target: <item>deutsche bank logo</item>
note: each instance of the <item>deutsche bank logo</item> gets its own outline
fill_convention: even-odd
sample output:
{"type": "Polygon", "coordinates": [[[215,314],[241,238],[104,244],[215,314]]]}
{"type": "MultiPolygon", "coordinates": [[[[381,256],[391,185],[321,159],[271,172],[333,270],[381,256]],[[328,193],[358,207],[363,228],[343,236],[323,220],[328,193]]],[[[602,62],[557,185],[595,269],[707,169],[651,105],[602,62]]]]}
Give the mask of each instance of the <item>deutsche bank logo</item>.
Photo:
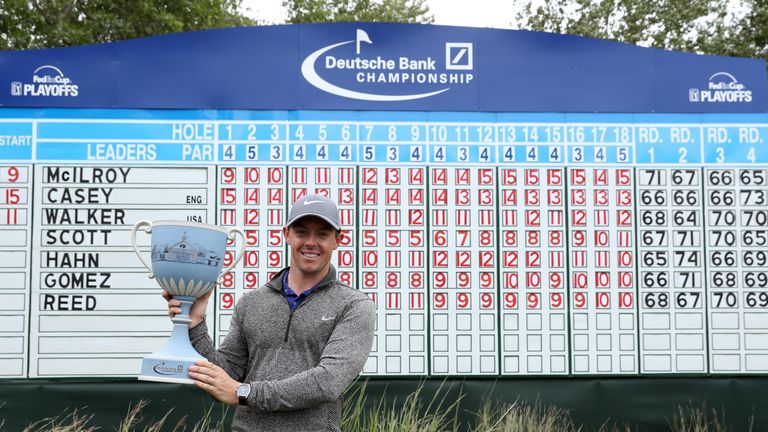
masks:
{"type": "Polygon", "coordinates": [[[456,43],[445,43],[446,63],[446,70],[473,70],[473,43],[456,43]]]}

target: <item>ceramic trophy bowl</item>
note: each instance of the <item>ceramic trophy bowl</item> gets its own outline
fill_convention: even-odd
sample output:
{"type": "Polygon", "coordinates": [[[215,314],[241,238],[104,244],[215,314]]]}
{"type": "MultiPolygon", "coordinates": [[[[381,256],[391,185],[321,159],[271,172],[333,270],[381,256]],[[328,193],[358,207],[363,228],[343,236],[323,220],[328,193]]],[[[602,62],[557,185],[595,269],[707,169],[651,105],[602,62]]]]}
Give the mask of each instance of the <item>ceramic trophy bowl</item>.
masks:
{"type": "Polygon", "coordinates": [[[136,223],[132,229],[131,238],[134,250],[141,261],[150,272],[149,277],[155,279],[159,285],[177,300],[181,301],[182,313],[171,319],[174,325],[170,339],[160,350],[146,356],[143,360],[140,380],[166,382],[193,383],[188,376],[189,366],[203,358],[191,345],[188,334],[190,320],[189,309],[196,299],[211,290],[241,259],[245,248],[245,235],[241,230],[234,228],[228,229],[212,225],[183,221],[158,221],[152,222],[143,220],[136,223]],[[241,248],[235,259],[222,272],[228,240],[233,239],[236,234],[241,235],[241,248]],[[140,229],[151,235],[151,266],[144,258],[137,245],[136,236],[140,229]]]}

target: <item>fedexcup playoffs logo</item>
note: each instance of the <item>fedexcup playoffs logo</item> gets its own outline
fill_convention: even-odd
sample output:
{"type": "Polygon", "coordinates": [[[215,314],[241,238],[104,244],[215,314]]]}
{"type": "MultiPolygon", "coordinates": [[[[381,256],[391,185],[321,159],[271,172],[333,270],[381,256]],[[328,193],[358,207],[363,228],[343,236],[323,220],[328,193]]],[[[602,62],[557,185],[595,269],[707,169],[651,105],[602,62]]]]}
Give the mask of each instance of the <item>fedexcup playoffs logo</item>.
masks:
{"type": "Polygon", "coordinates": [[[11,83],[11,96],[37,96],[60,97],[76,97],[79,93],[78,85],[73,83],[59,68],[51,65],[43,65],[34,70],[32,77],[30,82],[15,81],[11,83]]]}
{"type": "Polygon", "coordinates": [[[369,55],[362,53],[366,45],[374,45],[373,41],[366,31],[357,28],[355,39],[340,42],[322,47],[311,53],[304,60],[301,67],[302,76],[313,86],[323,91],[339,96],[358,100],[387,102],[392,101],[405,101],[426,98],[449,91],[452,87],[469,84],[473,79],[473,44],[466,42],[444,42],[444,52],[429,52],[426,56],[422,54],[414,55],[410,52],[396,55],[383,54],[369,55]],[[352,43],[356,47],[353,56],[350,49],[341,48],[352,43]]]}
{"type": "Polygon", "coordinates": [[[747,103],[752,101],[752,91],[747,89],[745,85],[739,82],[735,76],[727,72],[717,72],[709,77],[707,88],[701,89],[695,88],[689,89],[689,101],[695,103],[738,103],[742,102],[747,103]]]}

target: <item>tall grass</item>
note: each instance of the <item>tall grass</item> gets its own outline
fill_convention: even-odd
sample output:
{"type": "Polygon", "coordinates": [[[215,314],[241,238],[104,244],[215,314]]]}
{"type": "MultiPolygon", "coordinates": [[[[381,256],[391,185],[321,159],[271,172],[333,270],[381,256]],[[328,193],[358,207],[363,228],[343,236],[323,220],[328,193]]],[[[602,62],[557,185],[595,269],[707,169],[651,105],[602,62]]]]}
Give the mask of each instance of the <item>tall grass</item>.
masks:
{"type": "Polygon", "coordinates": [[[581,430],[574,425],[567,410],[551,406],[544,406],[538,399],[533,406],[516,401],[511,404],[493,404],[486,400],[481,405],[479,410],[476,414],[476,420],[473,430],[488,432],[568,432],[581,430]]]}
{"type": "MultiPolygon", "coordinates": [[[[678,432],[731,432],[733,429],[727,423],[725,419],[725,415],[714,409],[708,410],[705,403],[702,407],[690,405],[684,406],[678,406],[674,416],[669,423],[671,430],[678,432]]],[[[753,430],[754,424],[754,415],[748,419],[747,429],[743,432],[749,432],[753,430]]]]}
{"type": "Polygon", "coordinates": [[[62,413],[55,417],[42,419],[31,424],[24,429],[24,432],[91,432],[97,429],[95,426],[89,426],[88,424],[93,417],[93,414],[87,415],[81,415],[76,408],[70,412],[66,410],[62,413]]]}
{"type": "MultiPolygon", "coordinates": [[[[508,403],[483,400],[477,412],[471,414],[470,424],[460,424],[460,403],[464,397],[464,393],[443,384],[430,399],[424,393],[423,382],[416,390],[398,402],[397,398],[390,400],[383,394],[377,398],[370,398],[367,392],[367,381],[349,391],[346,395],[341,428],[343,432],[457,432],[461,431],[494,432],[579,432],[585,429],[583,425],[576,425],[566,409],[546,405],[537,400],[533,405],[519,401],[508,403]]],[[[106,429],[118,432],[208,432],[229,430],[229,424],[225,422],[228,406],[221,404],[211,405],[198,422],[187,426],[187,415],[172,423],[173,408],[158,420],[144,418],[143,412],[148,405],[147,401],[141,400],[133,406],[129,406],[126,414],[117,427],[106,429]]],[[[691,405],[676,407],[673,416],[667,423],[669,432],[729,432],[734,431],[726,421],[723,411],[691,405]]],[[[83,409],[66,410],[57,416],[36,421],[25,428],[22,432],[91,432],[104,430],[92,424],[94,415],[85,413],[83,409]]],[[[598,432],[629,432],[641,429],[625,424],[610,423],[607,419],[599,428],[598,432]]],[[[754,415],[748,419],[748,432],[754,429],[754,415]]],[[[0,418],[0,432],[7,432],[4,427],[5,420],[0,418]]]]}
{"type": "MultiPolygon", "coordinates": [[[[188,416],[183,416],[174,425],[167,424],[174,409],[167,411],[160,420],[150,420],[147,425],[142,411],[147,407],[148,401],[141,400],[133,406],[129,406],[126,415],[113,430],[117,432],[158,432],[162,431],[179,432],[184,432],[188,431],[186,423],[188,416]]],[[[22,432],[94,432],[102,428],[91,424],[95,414],[82,414],[79,408],[65,411],[54,417],[45,418],[34,422],[25,428],[22,432]]],[[[214,420],[213,410],[215,405],[211,405],[205,413],[202,419],[190,427],[190,432],[207,432],[218,431],[223,432],[229,428],[224,422],[226,411],[226,406],[222,404],[222,415],[218,416],[219,420],[214,420]]],[[[5,432],[3,418],[0,422],[0,431],[5,432]]]]}
{"type": "Polygon", "coordinates": [[[355,432],[359,431],[374,432],[431,432],[456,431],[458,427],[458,408],[463,395],[461,394],[453,401],[447,401],[447,392],[441,396],[444,390],[445,382],[441,385],[425,406],[423,400],[423,381],[416,390],[400,402],[396,398],[387,403],[386,395],[382,395],[377,401],[369,402],[366,392],[367,385],[366,381],[346,396],[351,401],[345,404],[341,428],[342,432],[355,432]]]}

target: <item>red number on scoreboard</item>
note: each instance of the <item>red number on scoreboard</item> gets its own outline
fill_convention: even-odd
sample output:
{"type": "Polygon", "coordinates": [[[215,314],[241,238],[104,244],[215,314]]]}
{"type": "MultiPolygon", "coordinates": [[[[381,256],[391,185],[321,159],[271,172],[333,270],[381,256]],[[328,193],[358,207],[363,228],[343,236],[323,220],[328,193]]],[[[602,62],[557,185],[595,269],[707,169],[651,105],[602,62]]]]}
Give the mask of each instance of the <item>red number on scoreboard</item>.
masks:
{"type": "Polygon", "coordinates": [[[490,293],[481,293],[480,298],[480,308],[483,309],[493,309],[493,303],[494,296],[490,293]]]}
{"type": "Polygon", "coordinates": [[[505,293],[504,296],[504,308],[507,309],[517,309],[518,302],[517,301],[517,294],[515,293],[505,293]]]}
{"type": "Polygon", "coordinates": [[[585,272],[574,272],[573,275],[573,283],[574,287],[580,289],[584,289],[587,287],[588,283],[588,274],[585,272]]]}
{"type": "Polygon", "coordinates": [[[433,251],[433,265],[436,267],[447,267],[448,263],[448,252],[446,251],[433,251]]]}
{"type": "Polygon", "coordinates": [[[389,185],[393,185],[400,184],[400,168],[387,168],[385,171],[385,183],[389,185]]]}
{"type": "Polygon", "coordinates": [[[456,245],[462,247],[466,247],[471,246],[470,235],[470,231],[466,230],[458,230],[456,233],[456,245]]]}
{"type": "Polygon", "coordinates": [[[433,307],[436,309],[446,309],[447,307],[447,294],[445,293],[434,293],[433,298],[433,307]]]}
{"type": "Polygon", "coordinates": [[[433,274],[434,280],[434,288],[446,288],[447,286],[448,276],[447,278],[447,273],[443,272],[437,272],[433,274]]]}
{"type": "Polygon", "coordinates": [[[247,289],[252,289],[258,286],[258,273],[248,272],[244,274],[244,287],[247,289]]]}
{"type": "MultiPolygon", "coordinates": [[[[282,168],[273,167],[268,169],[268,184],[283,184],[284,180],[283,181],[284,171],[282,168]]],[[[245,168],[250,169],[258,171],[258,169],[254,168],[245,168]]]]}
{"type": "Polygon", "coordinates": [[[593,172],[593,185],[605,186],[608,185],[608,179],[607,170],[603,169],[595,169],[593,172]]]}
{"type": "Polygon", "coordinates": [[[547,204],[551,206],[557,206],[562,205],[562,191],[560,190],[555,189],[547,191],[547,204]]]}
{"type": "Polygon", "coordinates": [[[375,288],[377,284],[377,277],[376,272],[363,272],[363,284],[365,288],[375,288]]]}
{"type": "Polygon", "coordinates": [[[409,184],[414,185],[419,185],[423,184],[424,178],[424,170],[421,168],[409,168],[409,184]]]}
{"type": "Polygon", "coordinates": [[[488,247],[489,246],[493,246],[493,232],[489,230],[483,230],[479,232],[479,242],[480,246],[488,247]]]}
{"type": "Polygon", "coordinates": [[[513,247],[517,245],[517,232],[513,230],[505,230],[504,232],[503,230],[504,241],[504,245],[507,246],[511,246],[513,247]]]}
{"type": "MultiPolygon", "coordinates": [[[[259,255],[258,251],[245,251],[243,258],[243,267],[259,267],[259,255]]],[[[229,250],[226,254],[230,254],[229,250]]],[[[227,265],[229,264],[224,264],[227,265]]]]}
{"type": "Polygon", "coordinates": [[[550,308],[555,309],[559,309],[563,308],[563,295],[560,293],[550,293],[550,308]]]}
{"type": "Polygon", "coordinates": [[[538,185],[540,180],[539,175],[539,170],[537,169],[525,169],[524,172],[524,181],[525,185],[538,185]]]}
{"type": "Polygon", "coordinates": [[[492,288],[493,286],[493,273],[485,272],[481,272],[480,275],[480,284],[481,288],[492,288]]]}
{"type": "Polygon", "coordinates": [[[410,288],[413,288],[418,289],[423,287],[423,273],[421,272],[410,272],[409,274],[410,284],[410,288]]]}
{"type": "Polygon", "coordinates": [[[376,231],[374,230],[363,230],[363,246],[370,247],[375,247],[377,244],[377,240],[378,236],[376,231]]]}
{"type": "MultiPolygon", "coordinates": [[[[229,184],[235,182],[236,178],[236,172],[235,168],[222,168],[221,173],[222,179],[222,183],[229,184]]],[[[10,175],[12,169],[18,171],[15,167],[11,167],[9,170],[10,175]]],[[[13,182],[14,180],[10,180],[13,182]]]]}
{"type": "Polygon", "coordinates": [[[231,309],[234,307],[235,301],[235,297],[233,293],[222,293],[220,297],[221,310],[222,309],[231,309]]]}
{"type": "Polygon", "coordinates": [[[551,289],[559,289],[563,287],[563,274],[560,272],[550,272],[549,277],[549,284],[551,289]]]}
{"type": "Polygon", "coordinates": [[[234,273],[230,272],[228,273],[227,273],[222,276],[221,287],[224,288],[232,288],[234,285],[234,273]]]}
{"type": "Polygon", "coordinates": [[[7,204],[19,204],[21,201],[21,190],[16,188],[10,188],[5,190],[5,200],[7,204]]]}
{"type": "Polygon", "coordinates": [[[257,209],[245,209],[244,214],[244,224],[247,225],[259,225],[259,210],[257,209]]]}
{"type": "Polygon", "coordinates": [[[489,169],[479,169],[478,172],[478,181],[479,185],[492,185],[494,184],[493,177],[493,170],[489,169]]]}
{"type": "Polygon", "coordinates": [[[619,307],[625,309],[629,308],[633,308],[633,293],[629,292],[620,292],[619,295],[619,307]]]}
{"type": "Polygon", "coordinates": [[[410,230],[409,233],[409,246],[412,247],[419,247],[423,245],[424,237],[424,232],[419,230],[410,230]]]}
{"type": "Polygon", "coordinates": [[[396,288],[400,286],[400,272],[386,272],[387,287],[390,288],[396,288]]]}
{"type": "Polygon", "coordinates": [[[504,278],[504,289],[517,289],[519,285],[519,274],[516,272],[506,272],[503,274],[504,278]]]}
{"type": "Polygon", "coordinates": [[[468,251],[456,251],[456,267],[465,268],[469,268],[471,265],[471,253],[468,251]]]}
{"type": "Polygon", "coordinates": [[[582,309],[587,307],[587,297],[586,293],[582,292],[578,292],[574,294],[574,300],[573,304],[574,308],[582,309]]]}
{"type": "Polygon", "coordinates": [[[493,251],[479,251],[479,264],[480,268],[490,268],[494,266],[494,261],[495,255],[493,251]]]}
{"type": "Polygon", "coordinates": [[[258,244],[258,232],[255,230],[245,230],[246,236],[246,245],[249,246],[257,246],[258,244]]]}
{"type": "Polygon", "coordinates": [[[517,170],[515,169],[503,169],[502,172],[502,184],[505,185],[516,185],[517,183],[517,170]]]}
{"type": "Polygon", "coordinates": [[[620,186],[628,186],[632,184],[631,179],[630,171],[621,169],[616,171],[616,175],[617,179],[616,184],[620,186]]]}
{"type": "Polygon", "coordinates": [[[469,293],[457,293],[456,295],[457,309],[469,309],[471,306],[470,296],[469,293]]]}
{"type": "Polygon", "coordinates": [[[547,184],[550,186],[558,186],[562,184],[562,171],[558,169],[548,169],[547,172],[547,184]]]}
{"type": "Polygon", "coordinates": [[[269,251],[268,256],[268,267],[274,268],[277,267],[282,267],[282,252],[280,251],[269,251]]]}
{"type": "Polygon", "coordinates": [[[281,230],[269,230],[268,233],[268,245],[271,247],[277,247],[282,245],[283,236],[281,230]]]}
{"type": "Polygon", "coordinates": [[[363,267],[376,267],[378,264],[378,251],[369,251],[365,250],[367,251],[363,251],[363,264],[362,262],[363,267]]]}
{"type": "Polygon", "coordinates": [[[610,306],[610,293],[606,292],[596,292],[595,295],[596,307],[599,308],[603,309],[611,307],[610,306]]]}
{"type": "Polygon", "coordinates": [[[586,185],[586,178],[585,171],[582,169],[575,169],[571,171],[571,185],[586,185]]]}
{"type": "Polygon", "coordinates": [[[536,293],[528,293],[526,296],[526,305],[527,309],[539,309],[541,306],[540,298],[540,294],[536,293]]]}
{"type": "MultiPolygon", "coordinates": [[[[344,283],[351,286],[352,285],[353,273],[351,272],[339,272],[339,279],[344,283]]],[[[375,303],[375,298],[374,301],[375,303]]]]}

